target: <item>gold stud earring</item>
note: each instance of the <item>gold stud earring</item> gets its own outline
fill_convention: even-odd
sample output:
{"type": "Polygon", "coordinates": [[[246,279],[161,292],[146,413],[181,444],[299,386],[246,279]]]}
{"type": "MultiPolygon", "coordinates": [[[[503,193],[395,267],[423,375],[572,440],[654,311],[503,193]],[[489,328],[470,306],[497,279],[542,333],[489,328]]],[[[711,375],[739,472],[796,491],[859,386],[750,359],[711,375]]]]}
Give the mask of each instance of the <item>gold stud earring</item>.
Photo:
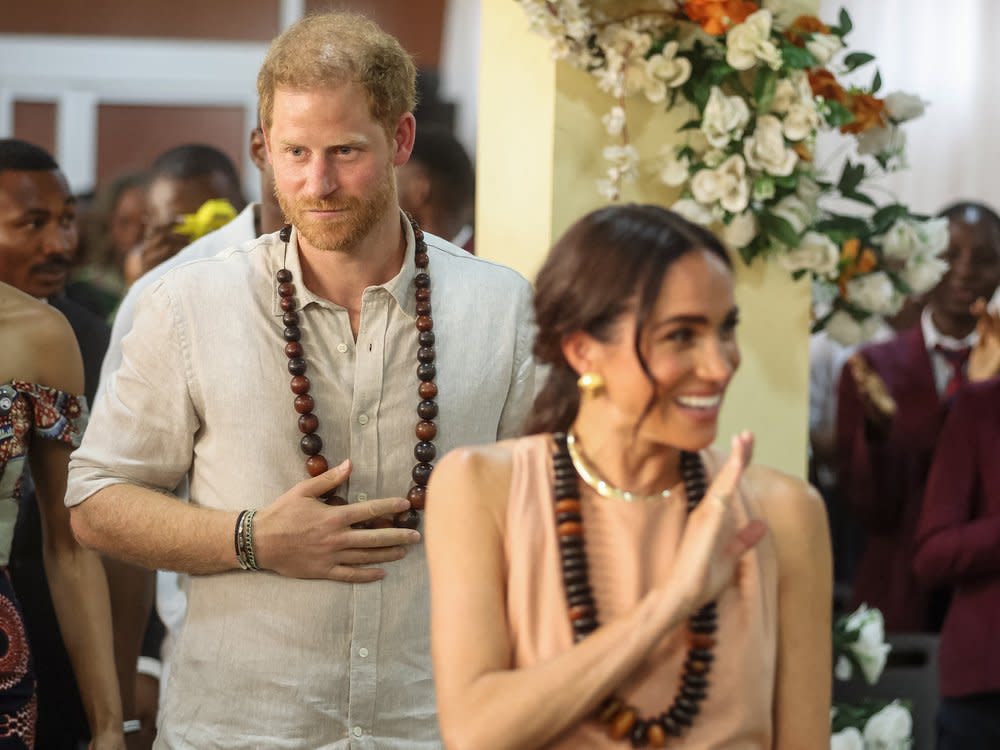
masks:
{"type": "Polygon", "coordinates": [[[586,372],[581,375],[577,381],[577,385],[582,394],[593,397],[598,394],[605,386],[605,382],[602,376],[596,373],[590,372],[586,372]]]}

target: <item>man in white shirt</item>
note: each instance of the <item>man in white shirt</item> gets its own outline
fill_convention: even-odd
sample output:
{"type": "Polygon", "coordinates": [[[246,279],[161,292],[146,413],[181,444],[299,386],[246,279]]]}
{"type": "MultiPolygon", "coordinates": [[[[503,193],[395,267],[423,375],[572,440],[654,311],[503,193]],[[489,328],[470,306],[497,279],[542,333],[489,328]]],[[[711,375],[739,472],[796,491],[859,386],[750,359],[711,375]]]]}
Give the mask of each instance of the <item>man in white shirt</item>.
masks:
{"type": "Polygon", "coordinates": [[[68,499],[76,532],[84,542],[142,565],[190,572],[188,614],[176,648],[157,743],[164,748],[426,748],[439,747],[429,653],[427,575],[417,523],[433,458],[459,445],[488,442],[518,433],[534,392],[529,284],[515,272],[471,255],[410,225],[398,208],[394,169],[406,162],[413,144],[415,68],[398,42],[361,16],[340,13],[308,16],[274,40],[258,79],[262,124],[280,203],[292,227],[214,256],[176,266],[148,288],[138,307],[133,331],[123,340],[122,363],[94,408],[91,432],[73,459],[68,499]],[[191,501],[183,504],[169,494],[187,476],[191,501]]]}

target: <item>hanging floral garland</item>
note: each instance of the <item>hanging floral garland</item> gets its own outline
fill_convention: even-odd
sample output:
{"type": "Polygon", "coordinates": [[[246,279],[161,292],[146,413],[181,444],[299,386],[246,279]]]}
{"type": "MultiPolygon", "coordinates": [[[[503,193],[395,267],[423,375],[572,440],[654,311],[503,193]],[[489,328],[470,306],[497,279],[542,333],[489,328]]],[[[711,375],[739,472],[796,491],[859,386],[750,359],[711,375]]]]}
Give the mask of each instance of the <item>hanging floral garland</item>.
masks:
{"type": "Polygon", "coordinates": [[[899,92],[878,98],[882,80],[877,71],[868,86],[848,86],[837,79],[874,61],[872,54],[845,51],[845,38],[853,27],[849,14],[841,10],[838,25],[827,25],[813,15],[799,15],[803,0],[591,0],[517,0],[529,15],[532,28],[552,41],[554,56],[590,73],[612,101],[602,123],[616,142],[603,149],[609,168],[596,187],[607,200],[619,200],[623,184],[636,180],[641,164],[653,163],[663,183],[683,191],[671,208],[694,221],[712,228],[748,262],[772,254],[796,279],[808,274],[813,281],[814,330],[822,329],[846,344],[869,339],[888,317],[899,311],[907,297],[930,291],[948,267],[939,256],[948,244],[947,220],[922,217],[896,201],[880,206],[865,188],[870,177],[905,166],[905,136],[899,125],[922,114],[925,104],[916,96],[899,92]],[[694,116],[680,127],[683,143],[669,146],[651,159],[640,154],[629,138],[626,102],[638,94],[668,110],[687,106],[694,116]],[[854,138],[857,156],[846,160],[838,179],[827,178],[813,162],[818,132],[837,130],[854,138]],[[826,209],[831,197],[860,210],[839,212],[826,209]]]}

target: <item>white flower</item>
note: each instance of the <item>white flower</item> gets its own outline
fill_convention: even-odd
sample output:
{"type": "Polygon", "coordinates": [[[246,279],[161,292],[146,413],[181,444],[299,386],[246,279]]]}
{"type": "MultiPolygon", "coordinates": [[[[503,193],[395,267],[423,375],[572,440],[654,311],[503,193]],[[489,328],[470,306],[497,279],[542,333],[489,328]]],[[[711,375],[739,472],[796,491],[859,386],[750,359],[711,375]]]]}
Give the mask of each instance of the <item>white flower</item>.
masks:
{"type": "Polygon", "coordinates": [[[948,269],[948,264],[939,258],[919,255],[913,255],[900,273],[901,278],[912,290],[913,294],[920,295],[925,293],[936,287],[948,269]]]}
{"type": "Polygon", "coordinates": [[[848,727],[831,737],[830,750],[865,750],[865,745],[864,740],[859,730],[854,727],[848,727]]]}
{"type": "Polygon", "coordinates": [[[745,211],[734,216],[728,225],[724,224],[721,233],[723,241],[731,248],[738,249],[745,247],[755,238],[758,232],[758,226],[756,218],[752,211],[745,211]]]}
{"type": "Polygon", "coordinates": [[[818,183],[813,179],[805,175],[800,175],[796,187],[796,195],[810,211],[811,213],[815,213],[817,207],[817,203],[822,190],[818,183]]]}
{"type": "Polygon", "coordinates": [[[839,296],[839,290],[836,285],[827,280],[814,278],[812,285],[812,293],[814,309],[817,311],[817,317],[821,317],[827,313],[832,307],[835,301],[839,296]]]}
{"type": "Polygon", "coordinates": [[[804,71],[794,71],[787,77],[780,79],[776,85],[770,108],[773,113],[782,114],[787,112],[789,108],[796,104],[801,104],[805,102],[815,102],[812,94],[807,75],[804,71]]]}
{"type": "Polygon", "coordinates": [[[738,96],[727,96],[717,87],[713,87],[704,110],[701,130],[710,144],[717,148],[725,148],[731,141],[742,138],[743,132],[750,119],[749,107],[744,99],[738,96]]]}
{"type": "Polygon", "coordinates": [[[608,201],[616,201],[619,196],[619,188],[615,181],[605,178],[597,179],[597,189],[599,194],[608,201]]]}
{"type": "Polygon", "coordinates": [[[672,187],[677,187],[684,184],[687,180],[689,176],[689,172],[690,162],[687,156],[678,158],[676,151],[673,147],[667,147],[664,161],[664,165],[660,172],[660,178],[663,183],[672,187]]]}
{"type": "Polygon", "coordinates": [[[744,22],[731,28],[727,34],[726,42],[727,46],[726,60],[729,65],[738,70],[749,70],[760,60],[776,71],[781,67],[781,56],[777,48],[770,40],[772,19],[771,13],[766,10],[759,10],[746,18],[744,22]]]}
{"type": "Polygon", "coordinates": [[[773,115],[765,115],[758,118],[754,134],[744,140],[744,153],[748,165],[753,169],[762,170],[777,177],[790,175],[799,157],[785,142],[781,121],[773,115]]]}
{"type": "Polygon", "coordinates": [[[811,39],[805,42],[806,49],[810,52],[820,65],[826,65],[835,54],[843,47],[843,43],[840,37],[832,34],[813,33],[811,39]]]}
{"type": "Polygon", "coordinates": [[[874,127],[857,134],[858,153],[865,155],[902,155],[905,148],[906,138],[904,131],[893,123],[884,126],[874,127]]]}
{"type": "Polygon", "coordinates": [[[764,0],[761,6],[772,13],[774,28],[783,29],[790,25],[797,18],[804,15],[813,15],[816,11],[816,5],[815,0],[764,0]]]}
{"type": "Polygon", "coordinates": [[[709,207],[705,206],[690,198],[685,198],[674,203],[671,207],[673,211],[690,221],[705,226],[709,226],[714,222],[715,216],[709,207]]]}
{"type": "Polygon", "coordinates": [[[944,218],[933,219],[925,222],[918,222],[905,218],[897,220],[883,236],[874,239],[880,243],[887,258],[896,261],[906,261],[915,256],[936,256],[946,248],[949,240],[948,220],[944,218]]]}
{"type": "Polygon", "coordinates": [[[781,199],[772,209],[772,213],[784,219],[790,223],[797,234],[802,234],[807,227],[811,225],[814,215],[814,210],[796,196],[790,195],[781,199]]]}
{"type": "Polygon", "coordinates": [[[863,329],[853,316],[841,310],[836,310],[828,320],[824,329],[830,337],[839,343],[849,347],[861,343],[864,339],[863,329]]]}
{"type": "Polygon", "coordinates": [[[845,655],[841,654],[838,658],[834,670],[835,678],[841,681],[845,681],[849,680],[853,674],[853,665],[849,658],[845,655]]]}
{"type": "Polygon", "coordinates": [[[927,104],[916,95],[900,92],[892,92],[885,97],[885,108],[890,118],[897,123],[913,119],[922,115],[927,104]]]}
{"type": "Polygon", "coordinates": [[[620,135],[626,123],[626,115],[623,108],[616,105],[608,113],[603,116],[602,121],[608,133],[613,136],[620,135]]]}
{"type": "Polygon", "coordinates": [[[818,232],[810,231],[803,236],[799,246],[780,256],[780,262],[790,273],[802,270],[810,271],[819,276],[824,276],[833,280],[837,275],[840,252],[838,246],[827,236],[818,232]]]}
{"type": "Polygon", "coordinates": [[[679,44],[675,41],[671,41],[666,45],[661,53],[652,56],[645,61],[645,70],[647,81],[644,90],[647,97],[651,102],[660,102],[665,99],[667,89],[679,87],[687,81],[691,73],[691,62],[685,58],[676,57],[679,44]]]}
{"type": "MultiPolygon", "coordinates": [[[[845,625],[847,630],[860,632],[858,640],[849,647],[859,662],[869,684],[874,684],[880,675],[891,647],[884,642],[884,622],[882,614],[878,609],[870,609],[864,603],[848,617],[845,625]]],[[[885,293],[884,288],[880,290],[875,288],[888,283],[891,287],[891,282],[883,272],[877,272],[848,282],[848,298],[851,299],[851,285],[860,280],[876,277],[874,281],[868,282],[873,297],[885,293]]],[[[893,314],[898,308],[883,312],[858,301],[861,306],[883,314],[893,314]]]]}
{"type": "MultiPolygon", "coordinates": [[[[882,271],[878,271],[853,278],[847,284],[846,296],[849,301],[864,310],[881,315],[894,315],[900,308],[904,300],[886,273],[882,271]]],[[[867,680],[872,684],[884,666],[889,647],[884,644],[881,616],[879,611],[877,629],[872,621],[866,622],[861,630],[862,636],[851,648],[858,659],[867,680]],[[873,636],[877,632],[878,640],[873,636]]]]}
{"type": "Polygon", "coordinates": [[[793,104],[782,121],[783,134],[791,141],[800,141],[812,135],[820,125],[820,116],[815,104],[811,101],[793,104]]]}
{"type": "Polygon", "coordinates": [[[904,750],[908,747],[912,732],[912,718],[909,711],[896,701],[894,701],[870,717],[864,728],[864,739],[867,747],[877,750],[904,750]]]}
{"type": "Polygon", "coordinates": [[[750,183],[746,175],[746,164],[740,156],[732,155],[715,169],[702,169],[691,178],[691,188],[695,199],[700,203],[709,205],[718,201],[722,208],[732,213],[740,213],[748,206],[750,194],[750,183]]]}

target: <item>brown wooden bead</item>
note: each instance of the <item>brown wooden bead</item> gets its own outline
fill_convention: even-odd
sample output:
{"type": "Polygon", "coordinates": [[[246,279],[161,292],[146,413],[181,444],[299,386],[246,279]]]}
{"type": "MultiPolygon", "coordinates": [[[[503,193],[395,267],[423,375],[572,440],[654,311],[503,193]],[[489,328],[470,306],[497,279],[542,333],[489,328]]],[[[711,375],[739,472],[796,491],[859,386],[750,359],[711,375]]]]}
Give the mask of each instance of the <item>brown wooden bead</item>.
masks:
{"type": "Polygon", "coordinates": [[[555,513],[580,513],[582,510],[582,505],[580,501],[575,499],[563,499],[555,503],[555,513]]]}
{"type": "Polygon", "coordinates": [[[416,326],[419,331],[430,331],[433,327],[433,321],[431,317],[427,315],[422,315],[417,317],[416,326]]]}
{"type": "Polygon", "coordinates": [[[431,293],[429,288],[427,289],[417,289],[415,293],[415,297],[417,301],[429,301],[431,298],[431,293]]]}
{"type": "Polygon", "coordinates": [[[433,347],[435,343],[435,335],[433,331],[424,331],[418,333],[418,341],[421,347],[433,347]]]}
{"type": "Polygon", "coordinates": [[[647,740],[650,746],[660,748],[665,747],[667,742],[667,736],[665,730],[656,722],[650,724],[647,733],[647,740]]]}
{"type": "Polygon", "coordinates": [[[328,470],[328,463],[324,456],[320,455],[316,455],[308,457],[305,462],[306,469],[310,476],[313,477],[317,476],[328,470]]]}
{"type": "Polygon", "coordinates": [[[431,280],[430,276],[425,272],[420,272],[415,275],[413,280],[415,285],[418,289],[425,288],[430,288],[431,280]]]}
{"type": "Polygon", "coordinates": [[[293,375],[303,375],[307,369],[307,363],[303,357],[296,357],[288,360],[287,365],[288,371],[293,375]]]}
{"type": "Polygon", "coordinates": [[[420,347],[418,351],[417,356],[418,361],[422,363],[431,363],[435,361],[436,357],[436,350],[431,346],[420,347]]]}
{"type": "Polygon", "coordinates": [[[422,462],[416,464],[411,471],[411,476],[415,484],[421,487],[425,487],[429,480],[433,467],[431,464],[422,462]]]}
{"type": "Polygon", "coordinates": [[[297,306],[297,300],[293,297],[282,297],[279,301],[279,305],[282,311],[286,312],[295,310],[297,306]]]}
{"type": "Polygon", "coordinates": [[[347,505],[348,501],[344,498],[336,494],[336,490],[332,490],[321,496],[320,500],[331,507],[335,507],[347,505]]]}
{"type": "Polygon", "coordinates": [[[557,532],[559,537],[580,537],[583,533],[583,525],[578,522],[568,522],[557,525],[557,532]]]}
{"type": "Polygon", "coordinates": [[[374,529],[378,529],[391,528],[395,526],[393,518],[383,517],[378,517],[367,522],[367,528],[374,529]]]}
{"type": "Polygon", "coordinates": [[[694,660],[689,660],[686,665],[690,671],[696,674],[703,674],[707,672],[709,668],[709,663],[704,661],[694,660]]]}
{"type": "MultiPolygon", "coordinates": [[[[426,421],[434,419],[438,414],[438,405],[432,400],[423,400],[418,405],[417,412],[421,419],[426,421]]],[[[425,385],[423,382],[421,388],[425,385]]]]}
{"type": "Polygon", "coordinates": [[[422,486],[412,486],[407,494],[407,499],[410,503],[413,510],[422,510],[425,508],[426,498],[426,488],[422,486]]]}
{"type": "Polygon", "coordinates": [[[317,434],[305,434],[300,441],[300,447],[303,453],[310,456],[318,454],[322,449],[322,440],[317,434]]]}
{"type": "Polygon", "coordinates": [[[436,385],[433,381],[424,381],[419,384],[418,392],[421,398],[427,400],[434,399],[438,394],[438,389],[436,385]]]}
{"type": "Polygon", "coordinates": [[[608,734],[612,739],[619,740],[623,739],[629,735],[637,719],[637,713],[633,708],[626,707],[617,714],[612,721],[608,730],[608,734]]]}
{"type": "Polygon", "coordinates": [[[318,419],[314,413],[303,413],[298,420],[298,425],[299,429],[302,433],[309,434],[314,433],[318,428],[319,424],[318,419]]]}
{"type": "Polygon", "coordinates": [[[295,358],[301,358],[303,354],[303,348],[301,342],[287,342],[284,348],[284,352],[289,359],[295,358]]]}
{"type": "Polygon", "coordinates": [[[410,509],[396,514],[393,519],[393,526],[400,528],[417,529],[420,524],[420,515],[416,510],[410,509]]]}
{"type": "Polygon", "coordinates": [[[301,337],[301,329],[297,326],[288,326],[283,329],[282,336],[288,342],[295,341],[299,341],[301,337]]]}
{"type": "Polygon", "coordinates": [[[711,649],[716,645],[716,639],[710,635],[704,634],[693,633],[691,637],[691,645],[693,648],[706,650],[711,649]]]}
{"type": "Polygon", "coordinates": [[[569,608],[569,616],[571,621],[575,622],[594,615],[594,606],[587,604],[573,606],[569,608]]]}
{"type": "Polygon", "coordinates": [[[295,294],[295,287],[294,283],[290,282],[283,282],[278,284],[278,293],[280,297],[288,298],[295,294]]]}
{"type": "Polygon", "coordinates": [[[419,462],[428,463],[433,461],[436,456],[436,448],[433,443],[426,441],[419,441],[414,447],[414,456],[419,462]]]}
{"type": "Polygon", "coordinates": [[[421,421],[416,426],[415,433],[419,440],[424,441],[433,440],[437,434],[437,428],[434,422],[430,421],[421,421]]]}
{"type": "Polygon", "coordinates": [[[305,414],[313,411],[315,404],[314,400],[309,394],[303,394],[298,396],[294,400],[294,410],[300,414],[305,414]]]}
{"type": "Polygon", "coordinates": [[[429,260],[428,256],[426,252],[422,253],[418,252],[415,255],[415,265],[420,268],[425,268],[428,266],[429,260]]]}
{"type": "Polygon", "coordinates": [[[283,314],[282,318],[282,322],[287,326],[297,326],[300,322],[300,318],[298,312],[294,311],[288,311],[283,314]]]}
{"type": "Polygon", "coordinates": [[[432,310],[432,306],[430,301],[417,301],[415,309],[417,315],[430,315],[432,310]]]}
{"type": "Polygon", "coordinates": [[[290,271],[286,268],[282,268],[277,271],[276,276],[276,280],[280,283],[288,282],[292,281],[292,275],[290,271]]]}
{"type": "Polygon", "coordinates": [[[292,377],[290,385],[292,392],[298,395],[301,395],[309,392],[310,388],[310,382],[307,376],[301,375],[292,377]]]}

